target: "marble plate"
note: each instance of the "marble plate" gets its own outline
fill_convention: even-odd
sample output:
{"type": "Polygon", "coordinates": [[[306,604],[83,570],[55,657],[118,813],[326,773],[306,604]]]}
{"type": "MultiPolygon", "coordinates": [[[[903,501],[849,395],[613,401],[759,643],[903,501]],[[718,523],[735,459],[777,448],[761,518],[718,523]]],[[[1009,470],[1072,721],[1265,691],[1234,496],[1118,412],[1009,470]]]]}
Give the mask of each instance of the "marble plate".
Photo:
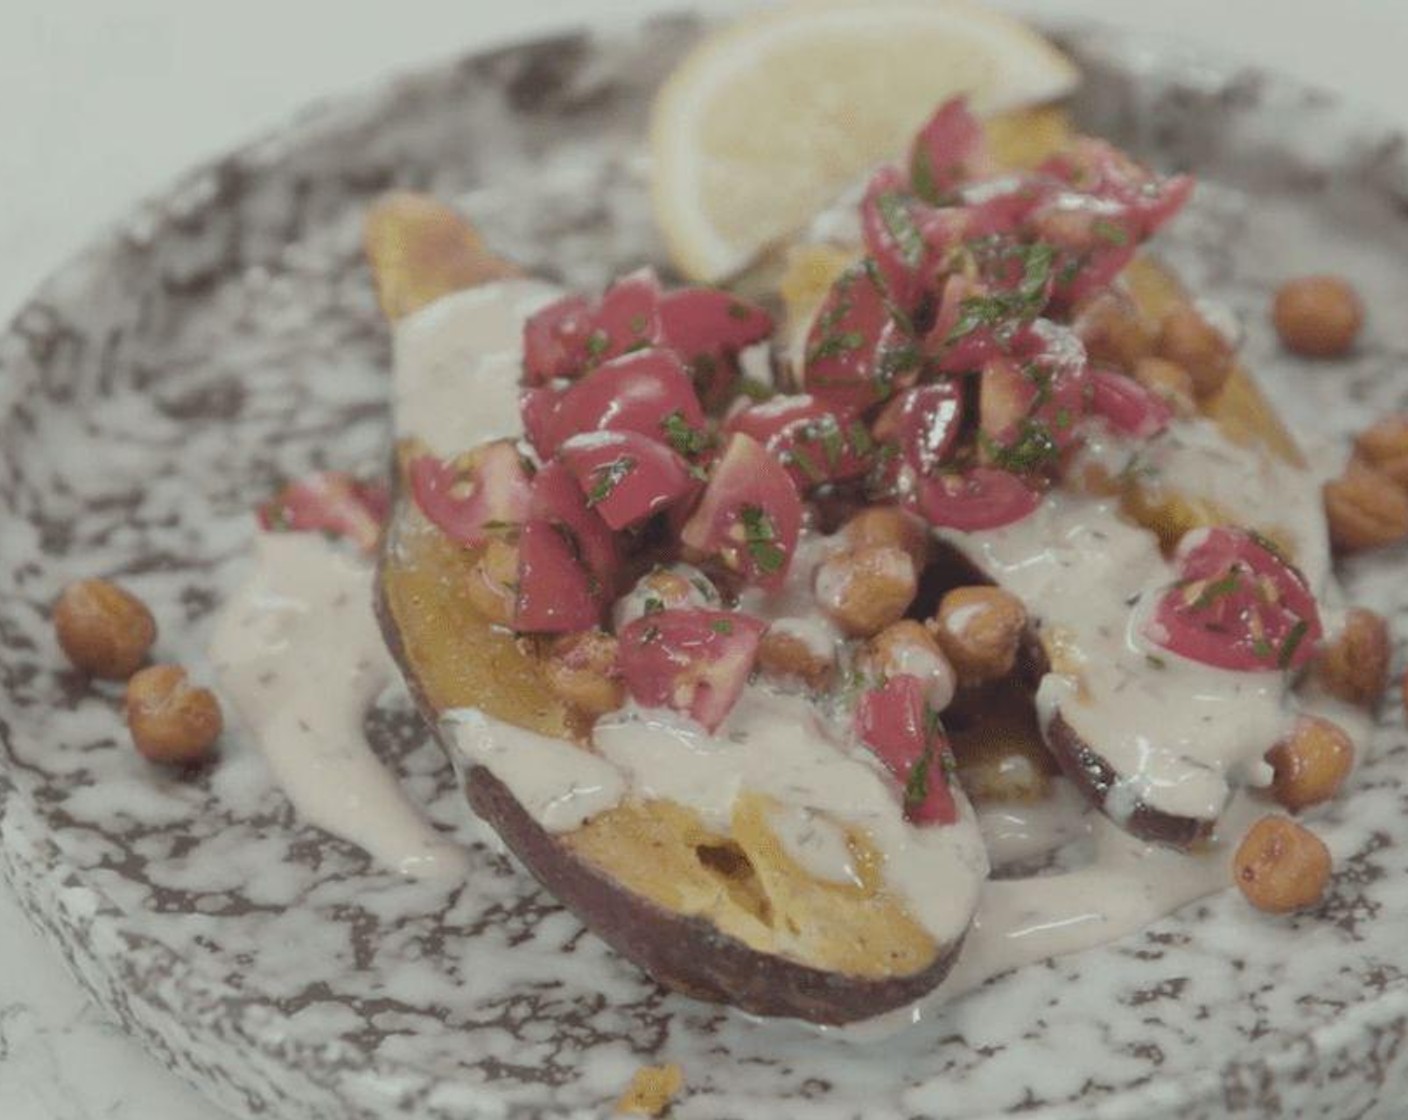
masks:
{"type": "MultiPolygon", "coordinates": [[[[1385,1113],[1408,1093],[1408,813],[1402,778],[1408,750],[1397,712],[1372,746],[1352,793],[1322,821],[1339,869],[1325,904],[1292,922],[1261,919],[1233,896],[1212,897],[1121,943],[1002,977],[922,1028],[883,1044],[846,1043],[665,994],[607,952],[505,860],[476,847],[473,878],[452,890],[404,881],[295,818],[246,741],[231,733],[218,766],[189,780],[153,773],[124,745],[115,690],[90,687],[62,667],[46,611],[63,582],[94,573],[123,579],[152,604],[164,627],[159,652],[203,671],[213,609],[246,568],[252,504],[278,480],[316,467],[363,468],[386,454],[386,340],[357,251],[358,215],[377,192],[396,183],[459,198],[502,251],[578,285],[659,256],[643,200],[642,120],[651,87],[698,28],[683,17],[595,35],[574,34],[457,62],[320,111],[186,179],[73,261],[25,307],[0,343],[0,862],[29,912],[98,1000],[170,1067],[238,1114],[317,1117],[599,1116],[641,1062],[681,1062],[689,1089],[672,1114],[687,1118],[979,1117],[1354,1116],[1385,1113]]],[[[1067,32],[1090,77],[1076,107],[1082,122],[1166,166],[1198,169],[1206,184],[1167,245],[1175,263],[1244,316],[1250,357],[1292,419],[1313,436],[1339,437],[1408,396],[1408,168],[1401,136],[1298,84],[1106,31],[1067,32]],[[1367,345],[1350,364],[1304,366],[1278,355],[1264,324],[1269,289],[1289,272],[1336,267],[1357,278],[1374,313],[1367,345]]],[[[390,699],[367,717],[368,731],[407,787],[447,830],[465,827],[449,772],[403,704],[390,699]]],[[[1393,578],[1401,553],[1352,566],[1351,592],[1407,624],[1408,581],[1393,578]]]]}

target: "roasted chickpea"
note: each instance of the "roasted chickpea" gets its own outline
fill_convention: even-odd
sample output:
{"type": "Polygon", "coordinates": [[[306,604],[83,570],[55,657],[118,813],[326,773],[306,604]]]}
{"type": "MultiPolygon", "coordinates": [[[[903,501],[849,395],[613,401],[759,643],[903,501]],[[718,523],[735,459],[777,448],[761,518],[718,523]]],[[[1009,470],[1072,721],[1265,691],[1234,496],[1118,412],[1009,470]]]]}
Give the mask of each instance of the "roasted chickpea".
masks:
{"type": "Polygon", "coordinates": [[[670,609],[713,608],[720,606],[721,597],[717,588],[703,572],[689,564],[677,563],[669,566],[657,567],[638,580],[630,592],[619,600],[614,611],[614,622],[618,630],[636,619],[654,611],[670,609]]]}
{"type": "Polygon", "coordinates": [[[1355,607],[1346,613],[1343,628],[1322,647],[1312,666],[1313,678],[1331,695],[1348,703],[1371,708],[1378,702],[1387,685],[1391,652],[1387,623],[1381,616],[1370,610],[1355,607]]]}
{"type": "Polygon", "coordinates": [[[1352,348],[1363,324],[1363,308],[1356,290],[1340,276],[1318,275],[1294,279],[1283,284],[1276,293],[1273,306],[1273,321],[1282,342],[1290,350],[1300,355],[1324,358],[1343,356],[1352,348]]]}
{"type": "Polygon", "coordinates": [[[954,668],[962,685],[970,685],[1001,678],[1012,671],[1027,621],[1025,608],[1017,598],[1005,590],[990,586],[972,586],[954,589],[943,595],[937,615],[929,624],[929,629],[954,668]]]}
{"type": "Polygon", "coordinates": [[[152,614],[142,601],[114,583],[100,579],[87,579],[68,585],[55,604],[53,618],[57,640],[68,659],[76,668],[97,677],[120,680],[129,678],[145,661],[156,638],[157,626],[152,614]]]}
{"type": "Polygon", "coordinates": [[[952,702],[956,686],[956,674],[937,642],[922,624],[910,619],[903,619],[885,628],[868,641],[857,657],[857,667],[868,676],[882,680],[901,675],[911,675],[923,681],[928,706],[935,711],[943,711],[952,702]]]}
{"type": "Polygon", "coordinates": [[[814,593],[823,611],[851,637],[868,637],[901,618],[917,593],[917,574],[913,559],[904,549],[888,546],[868,545],[843,552],[828,558],[818,568],[815,575],[814,593]]]}
{"type": "Polygon", "coordinates": [[[1319,717],[1303,716],[1297,722],[1291,734],[1271,749],[1266,756],[1274,771],[1272,794],[1281,805],[1294,812],[1331,799],[1337,792],[1352,769],[1354,757],[1354,745],[1345,731],[1332,721],[1319,717]]]}
{"type": "Polygon", "coordinates": [[[930,540],[928,530],[918,518],[894,506],[870,506],[858,513],[847,522],[842,530],[842,536],[851,547],[874,546],[886,546],[900,548],[910,554],[917,570],[922,570],[928,561],[930,540]]]}
{"type": "Polygon", "coordinates": [[[1133,375],[1135,380],[1167,403],[1177,415],[1187,417],[1197,414],[1196,389],[1191,375],[1181,366],[1167,359],[1152,356],[1140,360],[1134,368],[1133,375]]]}
{"type": "Polygon", "coordinates": [[[176,665],[163,664],[150,667],[135,674],[127,684],[124,713],[137,751],[151,762],[175,765],[191,764],[205,759],[224,728],[221,708],[214,694],[207,689],[191,686],[184,669],[176,665]]]}
{"type": "Polygon", "coordinates": [[[481,553],[466,584],[466,593],[473,606],[490,622],[505,626],[511,625],[515,616],[518,555],[517,547],[497,538],[491,538],[481,553]]]}
{"type": "Polygon", "coordinates": [[[1128,373],[1134,371],[1139,363],[1151,355],[1156,341],[1153,332],[1128,297],[1112,290],[1096,296],[1078,310],[1073,325],[1076,332],[1083,342],[1091,363],[1115,368],[1128,373]]]}
{"type": "Polygon", "coordinates": [[[765,676],[783,683],[800,683],[815,692],[829,689],[835,679],[836,663],[834,650],[824,648],[787,628],[787,620],[780,620],[766,631],[760,641],[757,656],[757,666],[765,676]]]}
{"type": "Polygon", "coordinates": [[[1401,487],[1408,488],[1408,415],[1398,414],[1386,417],[1369,427],[1356,438],[1355,449],[1361,459],[1390,478],[1401,487]]]}
{"type": "Polygon", "coordinates": [[[1162,320],[1157,346],[1157,355],[1182,367],[1190,375],[1197,397],[1208,397],[1220,390],[1231,374],[1234,358],[1233,348],[1225,337],[1190,305],[1172,311],[1162,320]]]}
{"type": "Polygon", "coordinates": [[[561,636],[550,642],[542,663],[544,674],[550,689],[567,704],[592,717],[599,716],[619,708],[624,700],[624,689],[617,666],[617,638],[600,630],[588,630],[561,636]]]}
{"type": "Polygon", "coordinates": [[[1332,544],[1339,552],[1353,552],[1389,545],[1408,537],[1408,494],[1383,473],[1357,459],[1352,461],[1340,477],[1323,485],[1323,499],[1332,544]]]}
{"type": "Polygon", "coordinates": [[[1244,837],[1233,858],[1233,877],[1243,894],[1257,909],[1276,914],[1287,913],[1314,905],[1322,898],[1330,877],[1331,857],[1324,843],[1311,831],[1286,817],[1266,816],[1257,821],[1244,837]]]}

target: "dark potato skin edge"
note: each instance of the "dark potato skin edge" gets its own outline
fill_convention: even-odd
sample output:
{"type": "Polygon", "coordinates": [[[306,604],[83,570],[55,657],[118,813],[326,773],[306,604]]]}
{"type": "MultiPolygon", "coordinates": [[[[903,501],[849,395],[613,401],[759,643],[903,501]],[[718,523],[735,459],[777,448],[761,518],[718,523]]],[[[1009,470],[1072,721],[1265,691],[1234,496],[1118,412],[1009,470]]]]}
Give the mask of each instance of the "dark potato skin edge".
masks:
{"type": "MultiPolygon", "coordinates": [[[[710,921],[669,911],[627,889],[606,874],[579,859],[529,814],[508,788],[485,767],[475,765],[466,769],[462,785],[469,804],[497,833],[538,882],[612,948],[664,986],[699,999],[730,1004],[757,1015],[795,1018],[824,1025],[841,1025],[905,1006],[931,992],[947,975],[957,957],[963,938],[939,948],[932,963],[920,972],[877,980],[825,971],[753,949],[720,931],[710,921]]],[[[374,583],[374,605],[382,635],[411,692],[418,709],[448,756],[453,758],[453,744],[447,741],[438,716],[411,668],[382,576],[388,560],[383,548],[374,583]]],[[[394,526],[388,526],[387,540],[394,537],[394,526]]]]}
{"type": "MultiPolygon", "coordinates": [[[[1106,808],[1108,794],[1119,778],[1114,769],[1079,736],[1058,710],[1047,723],[1044,733],[1048,746],[1064,773],[1094,805],[1110,816],[1106,808]]],[[[1150,807],[1141,801],[1127,819],[1114,820],[1126,832],[1142,840],[1183,850],[1208,837],[1217,822],[1213,820],[1175,816],[1150,807]]]]}

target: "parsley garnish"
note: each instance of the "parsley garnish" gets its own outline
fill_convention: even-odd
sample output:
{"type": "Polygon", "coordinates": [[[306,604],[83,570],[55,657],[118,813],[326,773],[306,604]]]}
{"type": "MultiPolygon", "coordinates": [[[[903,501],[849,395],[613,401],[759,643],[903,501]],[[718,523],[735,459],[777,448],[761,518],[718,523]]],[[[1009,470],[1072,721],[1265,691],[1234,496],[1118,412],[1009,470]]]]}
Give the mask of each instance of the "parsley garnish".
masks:
{"type": "Polygon", "coordinates": [[[1022,278],[1014,288],[990,295],[971,297],[961,300],[959,320],[950,331],[945,341],[954,342],[982,327],[992,327],[1009,320],[1034,318],[1044,306],[1056,250],[1044,243],[1036,243],[1024,248],[1022,255],[1022,278]]]}
{"type": "Polygon", "coordinates": [[[637,335],[643,334],[647,325],[647,317],[643,314],[638,313],[632,316],[629,322],[629,329],[632,334],[637,335]]]}
{"type": "Polygon", "coordinates": [[[1277,660],[1278,668],[1283,669],[1289,668],[1297,650],[1309,629],[1309,621],[1302,619],[1295,623],[1284,639],[1278,652],[1277,660]]]}
{"type": "Polygon", "coordinates": [[[853,330],[840,333],[829,333],[819,341],[806,358],[809,363],[850,353],[860,349],[865,341],[861,332],[853,330]]]}
{"type": "Polygon", "coordinates": [[[588,495],[588,505],[593,506],[608,498],[634,468],[636,464],[634,459],[628,456],[624,456],[595,469],[593,483],[588,495]]]}
{"type": "Polygon", "coordinates": [[[745,534],[745,544],[757,570],[764,574],[773,574],[782,570],[787,560],[786,552],[775,543],[776,535],[771,519],[758,506],[745,506],[739,511],[745,534]]]}
{"type": "Polygon", "coordinates": [[[664,601],[660,598],[651,594],[645,598],[643,605],[643,612],[646,614],[652,614],[664,611],[666,608],[664,601]]]}
{"type": "Polygon", "coordinates": [[[929,778],[934,756],[933,747],[928,745],[920,757],[914,764],[907,777],[904,792],[904,806],[907,811],[917,810],[924,802],[929,795],[929,778]]]}
{"type": "Polygon", "coordinates": [[[1091,228],[1093,234],[1109,244],[1117,246],[1123,246],[1129,243],[1129,233],[1125,228],[1110,220],[1101,218],[1094,221],[1091,228]]]}
{"type": "Polygon", "coordinates": [[[710,438],[706,432],[693,428],[685,421],[682,411],[677,409],[666,416],[661,425],[668,441],[677,452],[686,457],[692,457],[700,453],[710,445],[710,438]]]}
{"type": "Polygon", "coordinates": [[[756,401],[763,401],[771,399],[776,393],[775,389],[756,379],[745,377],[739,380],[737,388],[740,394],[756,401]]]}
{"type": "Polygon", "coordinates": [[[1228,570],[1223,576],[1204,587],[1191,605],[1192,610],[1204,610],[1218,600],[1234,592],[1239,584],[1239,571],[1234,567],[1228,570]]]}
{"type": "Polygon", "coordinates": [[[979,437],[988,456],[995,465],[1015,473],[1031,473],[1039,471],[1055,461],[1061,452],[1045,423],[1030,417],[1023,420],[1016,441],[1005,445],[999,444],[985,433],[980,432],[979,437]]]}
{"type": "Polygon", "coordinates": [[[727,310],[727,314],[732,318],[736,320],[745,320],[749,318],[751,314],[751,309],[740,302],[736,301],[731,301],[728,305],[727,310]]]}
{"type": "Polygon", "coordinates": [[[1161,670],[1167,668],[1167,662],[1162,658],[1156,655],[1145,653],[1145,661],[1153,668],[1161,670]]]}
{"type": "Polygon", "coordinates": [[[869,453],[874,448],[874,441],[871,434],[861,421],[856,420],[851,423],[849,430],[850,441],[856,454],[863,456],[869,453]]]}
{"type": "Polygon", "coordinates": [[[596,329],[588,338],[586,342],[586,351],[589,358],[593,360],[600,358],[610,346],[610,338],[604,330],[596,329]]]}
{"type": "Polygon", "coordinates": [[[810,481],[818,484],[826,481],[828,476],[799,444],[794,444],[786,453],[786,457],[800,468],[810,481]]]}
{"type": "Polygon", "coordinates": [[[906,199],[896,192],[885,192],[876,197],[876,206],[885,229],[894,241],[905,264],[912,268],[917,268],[923,260],[924,240],[914,220],[906,199]]]}
{"type": "Polygon", "coordinates": [[[1271,645],[1264,637],[1257,637],[1253,643],[1253,651],[1256,656],[1263,659],[1270,658],[1273,652],[1271,645]]]}
{"type": "Polygon", "coordinates": [[[715,633],[726,636],[733,634],[734,626],[731,620],[727,619],[717,619],[710,623],[711,630],[715,633]]]}

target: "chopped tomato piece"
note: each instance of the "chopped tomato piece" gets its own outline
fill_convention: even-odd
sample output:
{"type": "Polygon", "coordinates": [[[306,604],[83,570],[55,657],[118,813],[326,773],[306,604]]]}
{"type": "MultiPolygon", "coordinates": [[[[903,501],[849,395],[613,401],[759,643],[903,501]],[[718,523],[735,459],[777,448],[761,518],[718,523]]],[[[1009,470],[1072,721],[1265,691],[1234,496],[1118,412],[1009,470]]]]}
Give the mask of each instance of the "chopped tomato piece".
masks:
{"type": "Polygon", "coordinates": [[[991,167],[983,126],[968,108],[964,98],[958,97],[945,102],[920,129],[911,147],[909,171],[912,189],[921,198],[934,205],[948,201],[957,187],[967,180],[986,173],[991,167]]]}
{"type": "Polygon", "coordinates": [[[888,398],[898,389],[918,379],[922,360],[919,346],[906,317],[890,304],[873,261],[867,259],[849,268],[831,287],[808,334],[805,353],[804,388],[841,415],[850,416],[888,398]]]}
{"type": "Polygon", "coordinates": [[[583,295],[569,295],[543,308],[527,319],[524,329],[524,381],[531,385],[547,383],[555,379],[573,377],[583,368],[586,359],[587,341],[593,328],[594,308],[590,300],[583,295]]]}
{"type": "Polygon", "coordinates": [[[659,305],[663,342],[680,355],[693,378],[701,398],[712,407],[723,403],[731,390],[738,373],[737,355],[745,348],[767,339],[775,328],[771,316],[761,308],[721,290],[706,288],[684,288],[666,294],[659,305]]]}
{"type": "Polygon", "coordinates": [[[274,497],[259,507],[257,514],[259,523],[265,531],[321,532],[348,539],[365,552],[373,552],[379,543],[382,529],[389,512],[390,496],[384,484],[361,482],[349,474],[338,472],[321,472],[287,485],[274,497]]]}
{"type": "Polygon", "coordinates": [[[921,224],[925,207],[909,192],[903,174],[892,165],[878,170],[871,179],[860,207],[862,235],[867,252],[875,262],[889,297],[909,315],[915,312],[925,292],[926,266],[929,262],[929,249],[921,224]]]}
{"type": "Polygon", "coordinates": [[[827,483],[863,477],[871,465],[873,444],[868,431],[859,420],[846,421],[810,394],[782,396],[748,406],[731,416],[725,425],[725,432],[742,432],[752,437],[785,467],[799,491],[805,492],[827,483]]]}
{"type": "Polygon", "coordinates": [[[733,611],[667,609],[643,615],[625,626],[619,636],[618,662],[633,700],[646,707],[666,707],[685,713],[712,733],[736,704],[751,673],[765,624],[756,618],[733,611]]]}
{"type": "Polygon", "coordinates": [[[526,518],[531,494],[530,482],[522,461],[512,441],[494,441],[467,454],[444,462],[432,455],[419,456],[410,463],[409,472],[412,494],[417,507],[446,535],[466,546],[477,547],[485,543],[490,533],[520,524],[526,518]]]}
{"type": "Polygon", "coordinates": [[[529,515],[532,519],[547,522],[566,534],[576,553],[594,579],[597,589],[595,597],[604,602],[611,598],[620,564],[620,551],[614,534],[597,512],[589,507],[572,473],[561,462],[549,462],[533,478],[529,515]]]}
{"type": "Polygon", "coordinates": [[[1189,534],[1180,545],[1175,561],[1181,578],[1162,595],[1144,632],[1151,641],[1181,656],[1219,668],[1242,671],[1297,670],[1314,656],[1324,633],[1316,602],[1302,574],[1288,561],[1276,545],[1260,535],[1232,527],[1218,527],[1189,534]]]}
{"type": "Polygon", "coordinates": [[[1040,505],[1040,494],[1012,472],[986,467],[977,467],[968,470],[919,479],[910,501],[914,509],[931,525],[963,531],[975,531],[998,528],[1026,517],[1040,505]]]}
{"type": "Polygon", "coordinates": [[[514,626],[519,631],[541,633],[568,633],[595,627],[600,621],[602,611],[600,589],[579,558],[574,544],[563,528],[545,521],[531,520],[523,526],[518,542],[518,566],[514,626]]]}
{"type": "Polygon", "coordinates": [[[750,436],[737,431],[731,436],[707,486],[700,503],[679,534],[686,545],[704,555],[717,557],[724,565],[748,581],[774,589],[786,579],[801,529],[802,506],[798,491],[786,469],[750,436]]]}
{"type": "Polygon", "coordinates": [[[570,295],[540,310],[526,321],[524,331],[524,382],[529,385],[542,385],[556,379],[571,379],[619,355],[656,344],[660,337],[659,304],[661,287],[651,270],[641,270],[612,283],[597,304],[582,295],[570,295]]]}
{"type": "Polygon", "coordinates": [[[663,444],[635,432],[602,431],[575,436],[560,447],[558,456],[575,478],[588,503],[613,530],[621,530],[640,523],[694,493],[699,484],[682,458],[663,444]]]}
{"type": "Polygon", "coordinates": [[[1165,430],[1173,414],[1167,403],[1138,382],[1127,376],[1108,370],[1098,369],[1091,372],[1093,385],[1091,403],[1092,412],[1106,420],[1112,429],[1121,434],[1141,439],[1150,438],[1165,430]]]}
{"type": "Polygon", "coordinates": [[[905,817],[916,824],[952,824],[958,820],[958,810],[947,776],[948,743],[925,700],[925,684],[918,677],[902,673],[861,694],[855,714],[856,733],[902,784],[905,817]]]}
{"type": "Polygon", "coordinates": [[[954,452],[964,416],[963,390],[959,382],[944,380],[905,390],[886,406],[876,421],[873,429],[875,438],[894,452],[887,459],[875,485],[880,493],[910,492],[917,477],[934,475],[947,463],[954,452]]]}
{"type": "Polygon", "coordinates": [[[564,442],[575,435],[596,430],[635,431],[659,441],[670,441],[682,454],[703,446],[707,439],[705,418],[689,376],[679,358],[671,351],[657,348],[624,355],[603,364],[563,390],[542,387],[525,389],[520,401],[526,436],[541,458],[549,459],[564,442]]]}

